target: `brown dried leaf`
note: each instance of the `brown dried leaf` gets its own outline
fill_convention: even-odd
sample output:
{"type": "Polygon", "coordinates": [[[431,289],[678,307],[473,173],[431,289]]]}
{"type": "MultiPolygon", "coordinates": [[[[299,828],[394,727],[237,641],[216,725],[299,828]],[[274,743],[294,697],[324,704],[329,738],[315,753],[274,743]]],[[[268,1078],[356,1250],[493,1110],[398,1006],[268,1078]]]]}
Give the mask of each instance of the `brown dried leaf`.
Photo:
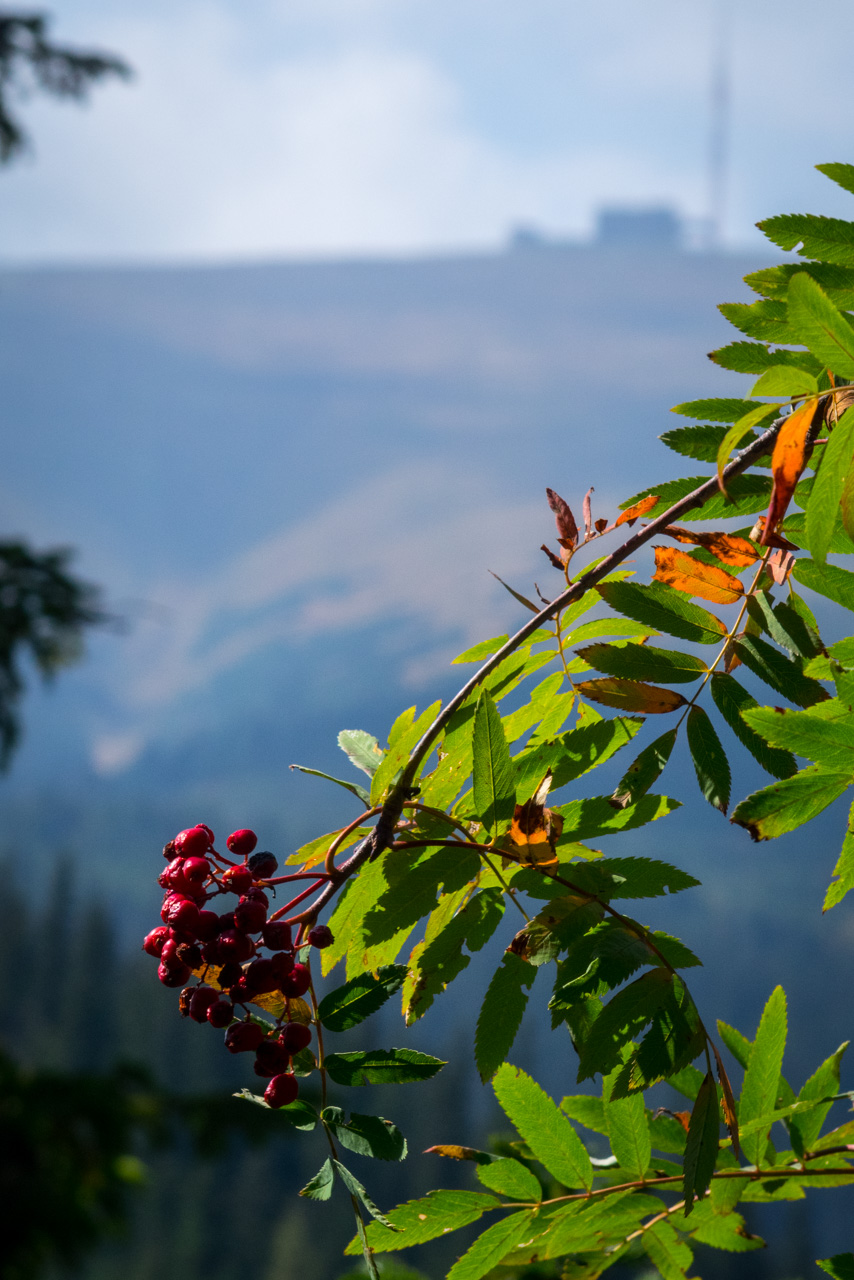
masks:
{"type": "Polygon", "coordinates": [[[565,562],[554,554],[546,544],[542,544],[540,549],[544,552],[552,565],[554,567],[563,572],[565,562]]]}
{"type": "Polygon", "coordinates": [[[503,847],[523,865],[535,866],[556,861],[556,842],[562,831],[564,823],[563,817],[545,806],[553,775],[549,769],[534,796],[522,805],[516,805],[512,822],[503,847]]]}
{"type": "Polygon", "coordinates": [[[784,517],[796,485],[806,465],[808,452],[810,431],[817,408],[817,401],[812,399],[805,402],[786,419],[777,437],[772,455],[771,466],[774,483],[765,527],[763,531],[762,545],[771,545],[768,540],[784,517]]]}
{"type": "Polygon", "coordinates": [[[425,1150],[424,1154],[435,1154],[457,1160],[473,1161],[478,1164],[492,1163],[493,1157],[487,1153],[473,1148],[455,1144],[442,1144],[433,1146],[425,1150]]]}
{"type": "Polygon", "coordinates": [[[765,567],[777,585],[783,585],[787,580],[795,563],[795,557],[790,553],[778,548],[768,558],[765,567]]]}
{"type": "Polygon", "coordinates": [[[578,682],[575,687],[582,696],[593,701],[625,711],[646,714],[664,714],[686,705],[686,699],[678,692],[637,681],[614,677],[607,677],[578,682]]]}
{"type": "Polygon", "coordinates": [[[701,546],[722,562],[737,567],[746,567],[752,564],[760,557],[753,543],[744,538],[722,532],[694,531],[672,525],[666,527],[663,532],[680,542],[701,546]]]}
{"type": "Polygon", "coordinates": [[[598,533],[602,533],[608,527],[608,523],[607,519],[599,518],[594,522],[594,527],[598,533]]]}
{"type": "Polygon", "coordinates": [[[736,1111],[736,1105],[732,1088],[720,1054],[714,1042],[710,1041],[716,1061],[718,1078],[721,1086],[722,1094],[721,1104],[725,1122],[731,1138],[734,1152],[739,1158],[741,1153],[740,1148],[738,1121],[736,1111]]]}
{"type": "Polygon", "coordinates": [[[576,522],[569,506],[554,490],[547,488],[546,493],[550,508],[554,512],[559,542],[561,546],[571,551],[575,548],[578,540],[578,528],[576,522]]]}
{"type": "Polygon", "coordinates": [[[823,419],[831,429],[846,410],[854,404],[854,386],[839,388],[836,394],[823,403],[823,419]]]}
{"type": "Polygon", "coordinates": [[[739,579],[722,569],[702,563],[686,553],[670,547],[656,546],[655,551],[656,569],[653,579],[664,583],[683,593],[721,604],[735,603],[743,594],[743,585],[739,579]]]}
{"type": "Polygon", "coordinates": [[[767,524],[766,516],[759,516],[751,532],[751,539],[758,542],[762,545],[785,550],[793,552],[799,550],[798,546],[788,540],[778,532],[774,532],[767,535],[767,541],[762,542],[762,536],[767,524]]]}
{"type": "Polygon", "coordinates": [[[591,495],[594,490],[592,485],[585,495],[583,502],[583,518],[585,529],[585,539],[591,537],[592,525],[591,500],[591,495]]]}
{"type": "Polygon", "coordinates": [[[620,514],[617,519],[614,528],[626,523],[631,524],[638,518],[646,514],[656,506],[659,500],[658,495],[648,495],[620,514]]]}

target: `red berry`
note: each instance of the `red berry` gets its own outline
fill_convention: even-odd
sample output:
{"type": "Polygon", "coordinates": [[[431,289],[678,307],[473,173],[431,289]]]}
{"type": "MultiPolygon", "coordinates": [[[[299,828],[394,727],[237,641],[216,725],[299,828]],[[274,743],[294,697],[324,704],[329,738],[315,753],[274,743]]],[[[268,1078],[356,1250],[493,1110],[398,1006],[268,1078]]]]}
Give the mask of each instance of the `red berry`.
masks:
{"type": "Polygon", "coordinates": [[[249,829],[239,829],[231,834],[227,839],[226,843],[229,850],[239,857],[245,857],[252,853],[257,844],[257,835],[249,829]]]}
{"type": "Polygon", "coordinates": [[[180,832],[174,839],[174,845],[177,852],[186,858],[204,855],[210,847],[212,842],[208,828],[198,825],[180,832]]]}
{"type": "Polygon", "coordinates": [[[321,949],[325,948],[332,944],[334,938],[331,930],[327,925],[321,924],[313,926],[308,935],[308,940],[310,944],[316,948],[321,949]]]}
{"type": "Polygon", "coordinates": [[[273,876],[278,867],[277,860],[271,852],[259,852],[251,856],[248,861],[248,866],[255,880],[264,880],[273,876]]]}
{"type": "Polygon", "coordinates": [[[231,1025],[227,1030],[225,1036],[225,1044],[230,1053],[235,1053],[247,1051],[255,1051],[264,1038],[264,1032],[259,1025],[249,1022],[238,1022],[231,1025]]]}
{"type": "Polygon", "coordinates": [[[290,950],[292,946],[292,937],[291,926],[283,921],[275,921],[267,923],[263,930],[262,937],[264,945],[271,950],[279,951],[284,950],[290,950]]]}
{"type": "Polygon", "coordinates": [[[263,1076],[272,1077],[287,1070],[290,1064],[288,1052],[275,1040],[265,1039],[260,1043],[256,1052],[255,1069],[256,1074],[263,1076]]]}
{"type": "Polygon", "coordinates": [[[234,911],[234,917],[235,927],[245,933],[254,933],[260,931],[266,922],[267,909],[264,903],[242,897],[234,911]]]}
{"type": "Polygon", "coordinates": [[[223,874],[222,879],[223,888],[228,891],[243,894],[251,887],[253,880],[252,872],[245,865],[227,869],[223,874]]]}
{"type": "Polygon", "coordinates": [[[219,916],[215,912],[208,910],[201,910],[199,914],[199,922],[197,928],[198,939],[203,942],[209,942],[216,938],[220,931],[220,925],[219,916]]]}
{"type": "Polygon", "coordinates": [[[178,955],[178,951],[179,943],[170,938],[165,940],[161,948],[160,958],[163,965],[172,968],[180,966],[183,962],[178,955]]]}
{"type": "Polygon", "coordinates": [[[282,984],[293,970],[295,963],[293,955],[287,952],[281,951],[273,955],[271,959],[280,989],[282,988],[282,984]]]}
{"type": "Polygon", "coordinates": [[[145,937],[143,941],[142,948],[146,953],[157,958],[160,958],[164,944],[167,940],[169,936],[169,929],[164,926],[159,926],[149,932],[145,937]]]}
{"type": "Polygon", "coordinates": [[[185,859],[182,866],[182,877],[194,891],[198,892],[203,886],[210,873],[210,864],[206,858],[194,856],[185,859]]]}
{"type": "Polygon", "coordinates": [[[229,998],[235,1003],[245,1004],[250,1002],[256,993],[247,981],[244,974],[228,989],[229,998]]]}
{"type": "Polygon", "coordinates": [[[233,1007],[231,1003],[220,995],[217,999],[215,1003],[210,1006],[207,1011],[207,1021],[214,1027],[220,1029],[228,1027],[232,1021],[234,1016],[233,1007]]]}
{"type": "Polygon", "coordinates": [[[212,988],[200,985],[191,996],[189,1006],[189,1016],[194,1020],[201,1023],[206,1021],[209,1009],[219,1000],[219,994],[212,988]]]}
{"type": "Polygon", "coordinates": [[[299,1087],[295,1076],[290,1073],[284,1073],[273,1077],[265,1090],[264,1096],[265,1100],[271,1108],[280,1108],[293,1102],[298,1094],[299,1087]]]}
{"type": "Polygon", "coordinates": [[[297,963],[292,970],[282,981],[281,989],[285,995],[295,997],[301,996],[307,992],[311,983],[310,971],[307,966],[297,963]]]}
{"type": "Polygon", "coordinates": [[[203,962],[203,958],[201,950],[197,944],[183,942],[178,944],[177,949],[177,954],[180,960],[194,970],[201,968],[203,962]]]}
{"type": "Polygon", "coordinates": [[[280,1042],[290,1056],[308,1047],[312,1038],[312,1033],[309,1026],[298,1022],[290,1022],[285,1025],[279,1038],[280,1042]]]}
{"type": "Polygon", "coordinates": [[[247,901],[257,902],[262,904],[265,908],[269,907],[269,897],[267,893],[257,885],[252,885],[246,892],[244,896],[247,901]]]}
{"type": "Polygon", "coordinates": [[[239,981],[242,976],[242,970],[240,965],[236,962],[230,961],[222,967],[217,977],[218,982],[223,989],[231,987],[239,981]]]}
{"type": "Polygon", "coordinates": [[[206,824],[200,823],[196,825],[203,830],[208,836],[211,846],[213,846],[215,839],[214,831],[206,824]]]}
{"type": "Polygon", "coordinates": [[[276,990],[278,986],[278,979],[272,959],[255,959],[246,970],[244,976],[250,990],[257,994],[262,994],[276,990]]]}
{"type": "Polygon", "coordinates": [[[246,934],[236,929],[227,930],[219,936],[217,944],[221,955],[227,961],[242,962],[248,960],[254,953],[254,945],[246,934]]]}
{"type": "Polygon", "coordinates": [[[191,899],[175,897],[170,901],[168,912],[168,922],[171,926],[196,937],[200,916],[199,907],[191,899]]]}
{"type": "Polygon", "coordinates": [[[177,967],[172,968],[161,962],[158,968],[158,977],[161,982],[168,987],[176,987],[183,986],[190,976],[190,969],[185,965],[179,963],[177,967]]]}
{"type": "Polygon", "coordinates": [[[220,965],[224,962],[221,956],[217,940],[212,940],[205,943],[202,949],[202,955],[204,963],[211,965],[220,965]]]}

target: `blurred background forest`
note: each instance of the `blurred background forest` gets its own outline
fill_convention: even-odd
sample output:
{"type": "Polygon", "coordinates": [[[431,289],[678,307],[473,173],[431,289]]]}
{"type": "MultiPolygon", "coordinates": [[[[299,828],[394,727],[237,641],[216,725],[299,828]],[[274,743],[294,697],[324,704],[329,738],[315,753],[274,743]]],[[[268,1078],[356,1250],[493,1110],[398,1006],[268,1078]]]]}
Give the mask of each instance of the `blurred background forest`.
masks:
{"type": "MultiPolygon", "coordinates": [[[[841,0],[720,2],[581,5],[326,0],[245,8],[230,0],[74,0],[53,6],[49,39],[99,57],[77,86],[93,88],[84,111],[56,100],[77,90],[31,58],[25,75],[0,40],[0,86],[19,139],[2,130],[9,162],[0,173],[0,364],[3,392],[2,536],[39,550],[72,547],[71,573],[100,587],[101,624],[88,627],[83,659],[43,686],[31,654],[21,662],[23,735],[1,781],[0,1027],[9,1098],[59,1097],[69,1072],[98,1077],[101,1100],[113,1099],[120,1183],[133,1192],[127,1234],[86,1254],[75,1272],[87,1280],[226,1279],[249,1269],[262,1280],[345,1276],[349,1222],[293,1196],[319,1163],[314,1145],[259,1125],[229,1093],[252,1082],[210,1029],[184,1023],[138,946],[157,914],[161,846],[180,828],[202,820],[219,832],[250,825],[281,860],[309,838],[355,816],[343,793],[287,769],[293,762],[341,773],[336,732],[359,726],[382,738],[400,708],[454,691],[453,654],[522,620],[489,569],[526,593],[554,574],[537,549],[553,528],[542,490],[551,484],[576,506],[592,483],[595,516],[673,469],[659,436],[678,400],[747,392],[743,377],[714,368],[704,354],[729,338],[715,304],[747,298],[743,274],[775,260],[751,224],[761,216],[795,209],[847,216],[846,197],[813,172],[815,162],[851,158],[844,101],[853,14],[841,0]],[[779,92],[795,72],[809,95],[779,92]],[[803,40],[806,22],[834,39],[803,40]]],[[[704,887],[648,922],[677,930],[707,965],[695,987],[703,1009],[751,1032],[774,982],[789,992],[794,1080],[851,1033],[852,914],[843,906],[822,921],[819,907],[845,816],[836,805],[806,833],[757,847],[698,802],[689,770],[671,766],[663,789],[690,802],[657,828],[622,838],[620,852],[654,852],[699,876],[704,887]]],[[[412,1033],[391,1015],[364,1030],[371,1042],[428,1044],[451,1063],[435,1080],[364,1104],[400,1121],[414,1153],[439,1140],[483,1144],[498,1118],[470,1070],[477,965],[412,1033]]],[[[709,1262],[702,1275],[785,1280],[814,1273],[814,1258],[848,1247],[842,1197],[827,1205],[795,1204],[751,1221],[776,1242],[766,1253],[709,1262]]],[[[574,1088],[572,1052],[532,1013],[513,1057],[558,1097],[574,1088]]],[[[369,1191],[385,1207],[451,1176],[419,1156],[373,1176],[369,1191]]],[[[412,1253],[411,1265],[437,1280],[460,1246],[412,1253]]],[[[735,787],[743,795],[760,781],[745,753],[735,787]]]]}

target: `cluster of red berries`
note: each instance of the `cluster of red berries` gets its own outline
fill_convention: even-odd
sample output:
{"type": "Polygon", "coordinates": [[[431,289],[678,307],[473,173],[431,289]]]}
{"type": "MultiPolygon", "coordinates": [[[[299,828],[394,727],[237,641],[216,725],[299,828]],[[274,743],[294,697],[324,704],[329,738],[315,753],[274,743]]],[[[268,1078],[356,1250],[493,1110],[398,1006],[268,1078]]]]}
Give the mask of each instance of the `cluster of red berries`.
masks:
{"type": "Polygon", "coordinates": [[[215,852],[213,831],[203,823],[181,832],[163,848],[168,864],[157,880],[165,892],[161,913],[163,924],[145,935],[143,950],[159,960],[158,977],[166,987],[182,987],[179,1006],[183,1015],[225,1030],[225,1046],[231,1052],[255,1052],[255,1073],[269,1080],[263,1097],[271,1107],[282,1107],[297,1098],[298,1084],[292,1069],[292,1057],[310,1045],[312,1031],[305,1023],[288,1018],[290,999],[304,996],[311,983],[310,968],[297,958],[306,947],[328,947],[334,938],[326,925],[316,925],[294,941],[290,923],[268,916],[270,890],[275,893],[277,861],[271,852],[254,852],[258,838],[247,828],[232,832],[225,844],[240,863],[215,852]],[[284,997],[284,1011],[274,1027],[251,1015],[248,1005],[258,997],[276,992],[284,997]],[[214,896],[235,893],[237,905],[221,914],[206,907],[214,896]],[[199,978],[197,985],[185,985],[195,973],[199,978]],[[260,956],[263,947],[273,954],[260,956]]]}

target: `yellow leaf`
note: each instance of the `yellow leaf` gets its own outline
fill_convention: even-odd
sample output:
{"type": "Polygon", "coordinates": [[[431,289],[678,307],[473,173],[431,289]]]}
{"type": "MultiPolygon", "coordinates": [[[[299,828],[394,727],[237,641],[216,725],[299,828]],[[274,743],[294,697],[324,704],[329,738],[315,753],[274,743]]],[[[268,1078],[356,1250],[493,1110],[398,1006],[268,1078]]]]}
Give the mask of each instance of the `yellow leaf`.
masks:
{"type": "Polygon", "coordinates": [[[728,604],[736,602],[743,593],[743,586],[740,580],[723,569],[708,565],[675,548],[657,546],[655,550],[656,569],[653,578],[691,596],[700,597],[715,603],[728,604]]]}

